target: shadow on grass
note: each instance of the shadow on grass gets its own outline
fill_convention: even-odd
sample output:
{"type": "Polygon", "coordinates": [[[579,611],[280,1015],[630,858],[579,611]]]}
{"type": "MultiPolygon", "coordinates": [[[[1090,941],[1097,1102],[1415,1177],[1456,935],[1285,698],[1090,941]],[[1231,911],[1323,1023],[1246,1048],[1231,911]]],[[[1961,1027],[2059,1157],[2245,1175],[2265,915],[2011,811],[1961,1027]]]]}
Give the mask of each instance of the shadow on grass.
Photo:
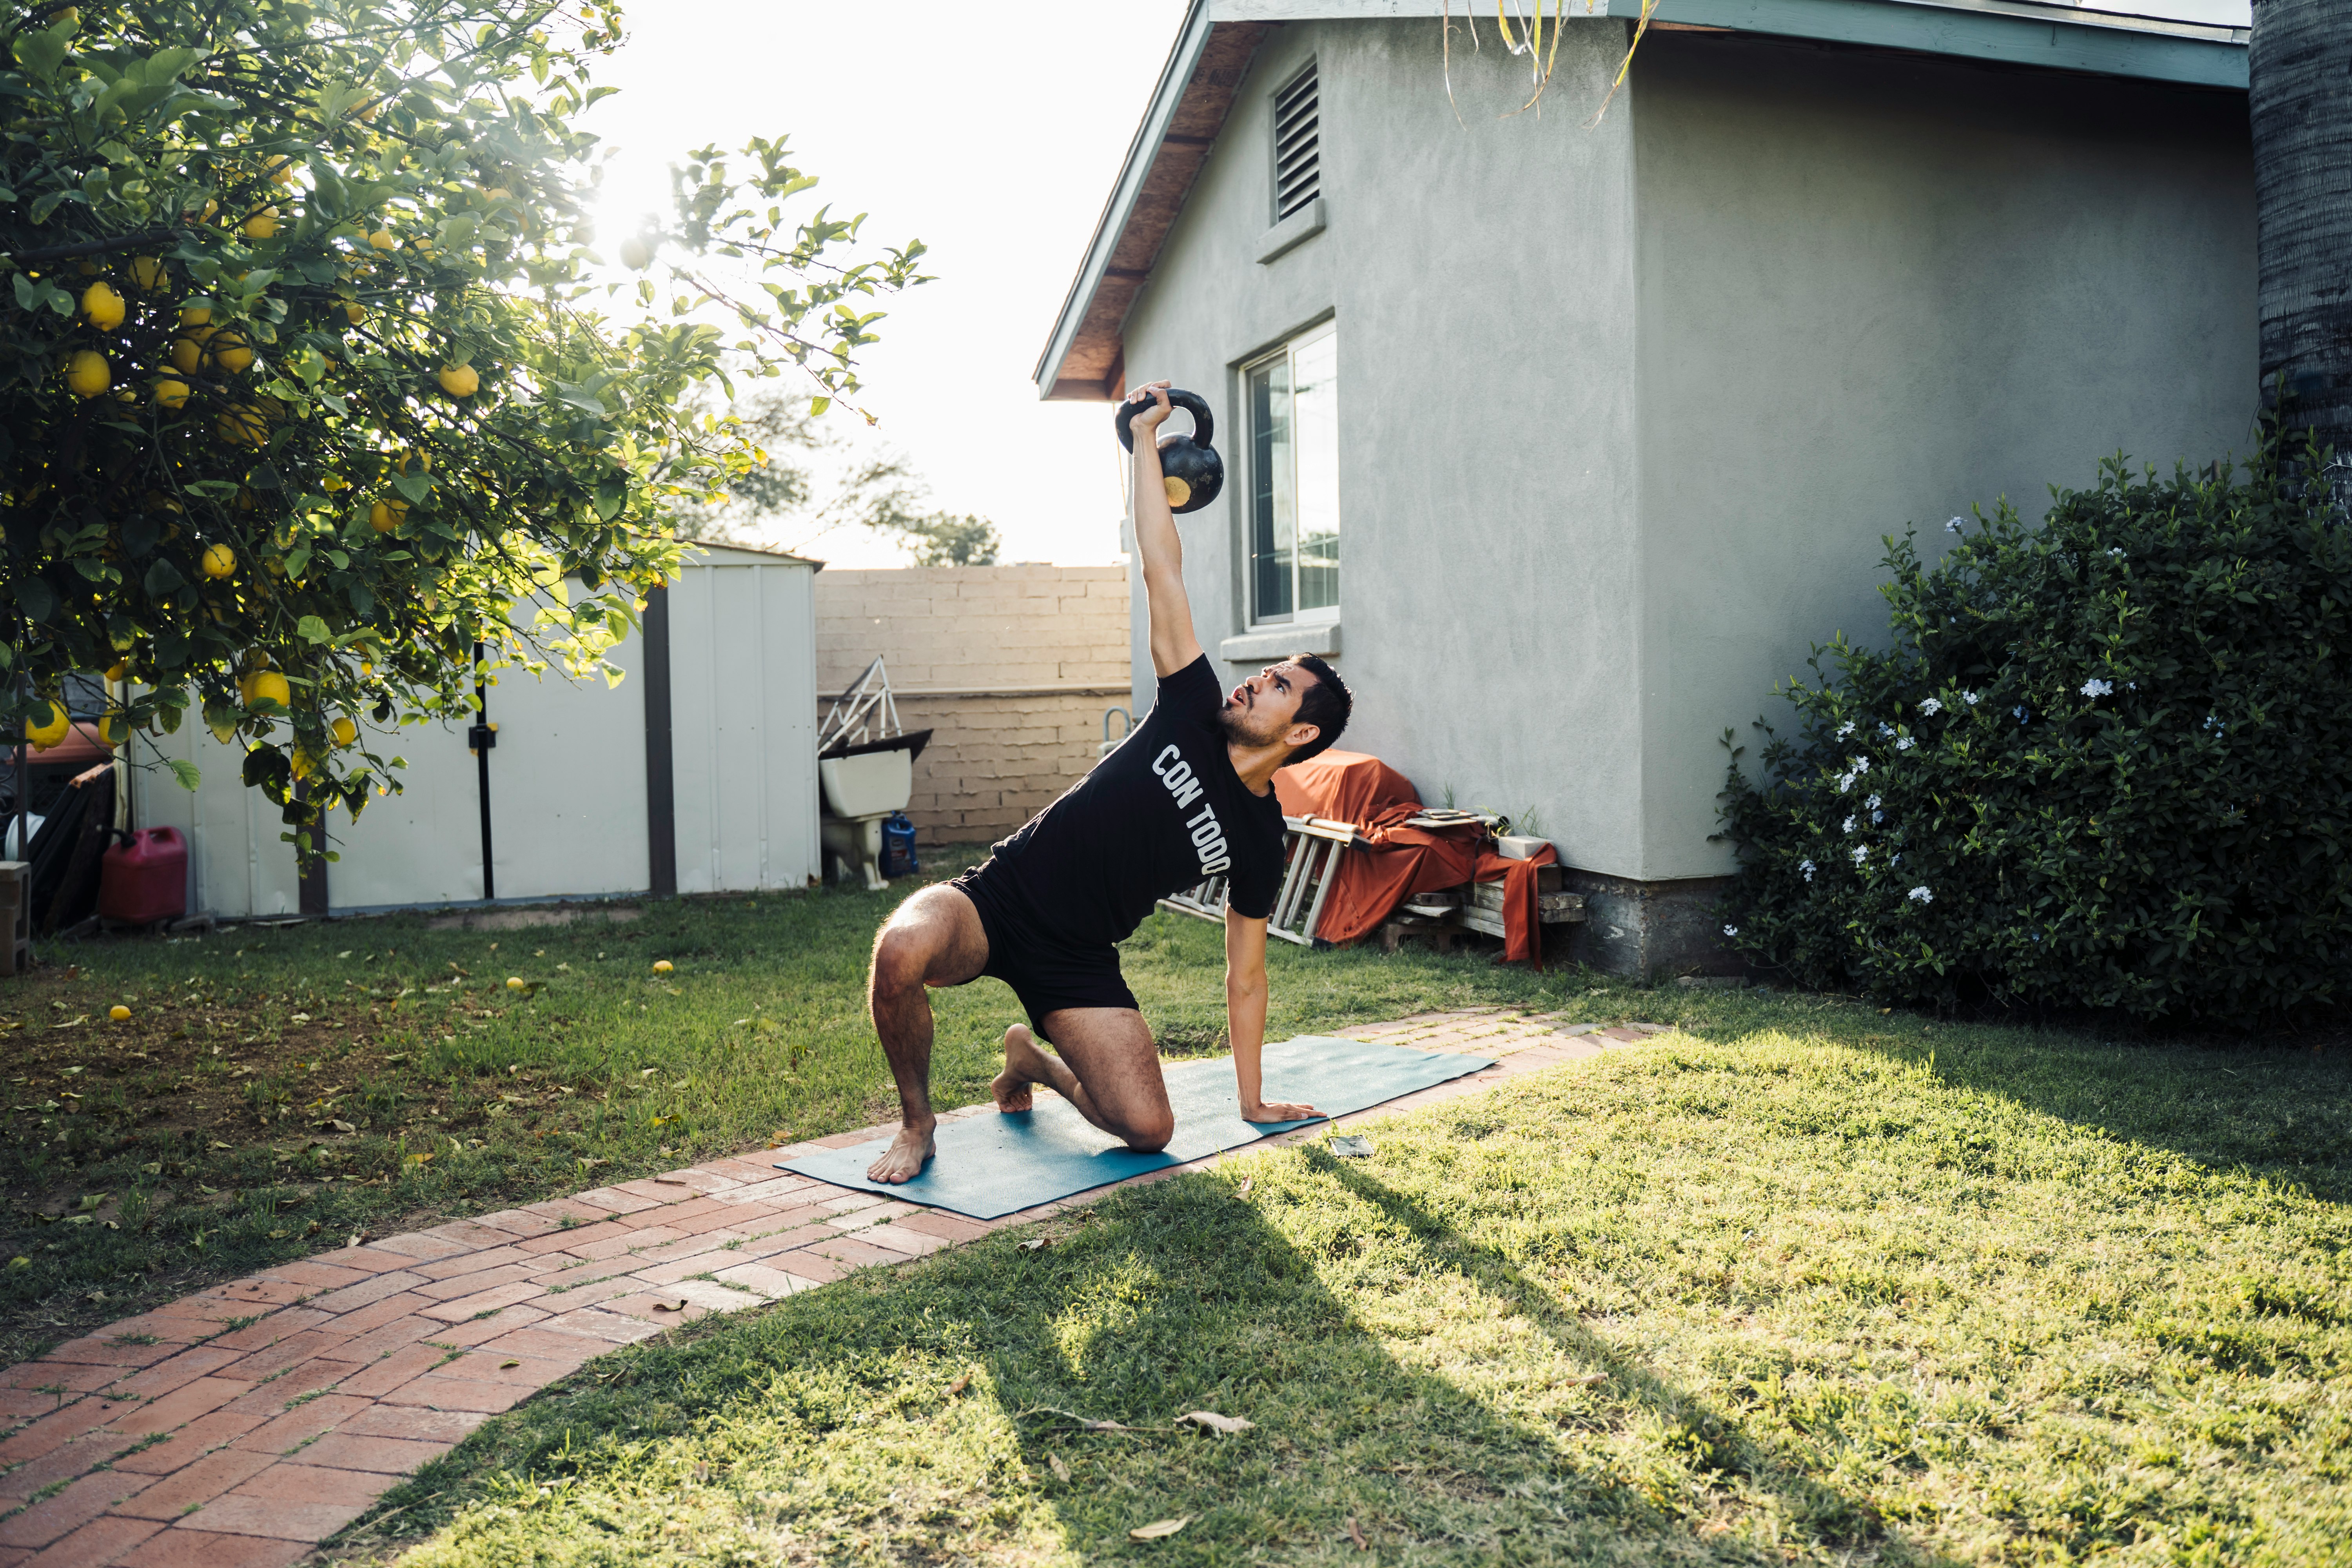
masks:
{"type": "MultiPolygon", "coordinates": [[[[1846,1038],[1877,1054],[1930,1070],[1944,1085],[1985,1095],[2152,1150],[2168,1151],[2210,1172],[2242,1171],[2338,1205],[2352,1203],[2352,1052],[2299,1047],[2221,1051],[2179,1043],[2112,1043],[2076,1031],[1921,1024],[1911,1019],[1897,1032],[1885,1029],[1846,1038]]],[[[1743,1029],[1700,1026],[1688,1032],[1723,1045],[1737,1045],[1743,1029]]]]}
{"type": "Polygon", "coordinates": [[[1349,1521],[1381,1559],[1430,1563],[1753,1562],[1733,1474],[1782,1500],[1775,1544],[1840,1552],[1882,1541],[1867,1506],[1764,1463],[1727,1420],[1614,1352],[1559,1309],[1540,1285],[1374,1181],[1325,1161],[1262,1173],[1268,1191],[1244,1202],[1226,1174],[1198,1175],[1118,1194],[1076,1216],[959,1248],[897,1275],[869,1275],[613,1357],[489,1426],[390,1497],[341,1543],[380,1550],[445,1530],[408,1562],[426,1565],[554,1560],[574,1546],[607,1561],[656,1552],[688,1529],[703,1554],[792,1550],[846,1561],[927,1561],[1067,1550],[1085,1562],[1149,1556],[1156,1564],[1355,1556],[1349,1521]],[[1480,1369],[1517,1353],[1535,1401],[1482,1396],[1441,1352],[1457,1306],[1481,1293],[1538,1325],[1550,1342],[1471,1348],[1480,1369]],[[1561,1429],[1625,1419],[1630,1404],[1687,1435],[1639,1462],[1577,1463],[1564,1450],[1561,1429]],[[1248,1418],[1254,1430],[1223,1436],[1172,1424],[1194,1409],[1248,1418]],[[1141,1547],[1128,1531],[1174,1517],[1191,1520],[1180,1535],[1141,1547]],[[1411,1296],[1410,1321],[1365,1323],[1411,1296]],[[497,1504],[446,1529],[471,1501],[497,1504]],[[1563,1362],[1609,1380],[1592,1389],[1563,1362]],[[1134,1429],[1091,1430],[1072,1415],[1134,1429]]]}

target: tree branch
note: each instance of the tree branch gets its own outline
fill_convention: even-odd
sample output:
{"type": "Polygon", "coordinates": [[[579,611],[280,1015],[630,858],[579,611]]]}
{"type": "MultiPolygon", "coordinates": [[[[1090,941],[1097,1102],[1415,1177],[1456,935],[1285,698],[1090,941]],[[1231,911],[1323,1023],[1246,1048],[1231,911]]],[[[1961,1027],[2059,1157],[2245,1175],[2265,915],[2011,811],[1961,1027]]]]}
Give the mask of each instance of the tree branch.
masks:
{"type": "Polygon", "coordinates": [[[180,231],[177,226],[141,231],[108,238],[5,253],[9,260],[21,268],[58,260],[70,259],[120,249],[137,248],[168,240],[180,231]]]}

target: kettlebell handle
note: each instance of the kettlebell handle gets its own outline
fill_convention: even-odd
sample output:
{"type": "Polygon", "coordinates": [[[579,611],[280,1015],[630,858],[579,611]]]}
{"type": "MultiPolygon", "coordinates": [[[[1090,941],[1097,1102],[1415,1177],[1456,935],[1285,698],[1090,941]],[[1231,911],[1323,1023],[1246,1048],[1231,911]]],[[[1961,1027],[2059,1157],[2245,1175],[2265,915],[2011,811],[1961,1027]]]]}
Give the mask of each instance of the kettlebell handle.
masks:
{"type": "MultiPolygon", "coordinates": [[[[1193,419],[1194,428],[1191,439],[1204,448],[1213,445],[1213,417],[1207,402],[1190,391],[1171,388],[1165,393],[1171,406],[1186,411],[1193,419]]],[[[1135,414],[1153,405],[1149,397],[1139,400],[1130,398],[1122,400],[1116,417],[1117,432],[1123,448],[1132,452],[1133,439],[1130,426],[1135,414]]]]}

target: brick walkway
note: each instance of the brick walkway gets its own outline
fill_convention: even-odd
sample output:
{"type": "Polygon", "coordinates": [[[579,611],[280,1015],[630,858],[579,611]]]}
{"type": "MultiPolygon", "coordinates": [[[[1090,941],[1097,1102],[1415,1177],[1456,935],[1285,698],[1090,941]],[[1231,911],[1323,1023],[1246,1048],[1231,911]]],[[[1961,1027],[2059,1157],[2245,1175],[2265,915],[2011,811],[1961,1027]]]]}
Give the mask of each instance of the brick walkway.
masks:
{"type": "MultiPolygon", "coordinates": [[[[278,1568],[303,1559],[406,1473],[453,1447],[477,1426],[604,1352],[704,1315],[760,1305],[872,1265],[895,1265],[991,1231],[1050,1216],[1111,1188],[982,1223],[781,1173],[773,1164],[814,1146],[843,1147],[890,1131],[878,1127],[736,1157],[315,1256],[191,1296],[70,1342],[1,1375],[0,1511],[0,1567],[278,1568]]],[[[1663,1031],[1647,1024],[1601,1030],[1496,1010],[1424,1016],[1349,1031],[1354,1037],[1497,1057],[1498,1067],[1361,1113],[1367,1117],[1422,1105],[1663,1031]]],[[[1146,1183],[1267,1146],[1262,1142],[1134,1179],[1146,1183]]],[[[1320,1134],[1319,1126],[1266,1142],[1292,1142],[1320,1134]]]]}

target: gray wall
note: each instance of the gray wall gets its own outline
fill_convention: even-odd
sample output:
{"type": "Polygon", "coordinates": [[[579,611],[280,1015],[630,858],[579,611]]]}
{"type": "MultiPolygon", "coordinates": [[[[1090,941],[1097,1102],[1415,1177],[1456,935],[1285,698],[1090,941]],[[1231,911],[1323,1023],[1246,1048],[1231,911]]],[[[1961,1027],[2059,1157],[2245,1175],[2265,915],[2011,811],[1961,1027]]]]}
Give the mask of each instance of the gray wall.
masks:
{"type": "Polygon", "coordinates": [[[1542,116],[1496,117],[1526,76],[1497,51],[1453,58],[1458,125],[1439,79],[1435,21],[1292,25],[1271,36],[1126,328],[1128,382],[1168,376],[1213,398],[1235,479],[1226,502],[1182,520],[1189,584],[1203,644],[1244,629],[1238,363],[1327,315],[1339,320],[1344,668],[1359,697],[1346,746],[1381,754],[1423,792],[1520,814],[1532,805],[1570,865],[1639,880],[1714,876],[1730,865],[1713,833],[1725,727],[1746,728],[1815,639],[1882,631],[1878,538],[1916,519],[1940,546],[1942,519],[2005,492],[2037,512],[2049,482],[2087,482],[2101,453],[2209,457],[2242,443],[2253,401],[2253,233],[2242,97],[1718,36],[1653,35],[1606,121],[1586,129],[1624,45],[1622,22],[1572,26],[1542,116]],[[1270,219],[1269,95],[1312,55],[1320,64],[1327,232],[1266,266],[1253,258],[1270,219]]]}
{"type": "Polygon", "coordinates": [[[1710,843],[1727,725],[1755,752],[1753,719],[1781,720],[1787,706],[1766,696],[1835,630],[1882,642],[1888,626],[1876,568],[1883,536],[1916,522],[1929,559],[1948,544],[1944,520],[2006,494],[2030,520],[2047,510],[2049,486],[2092,483],[2099,458],[2122,450],[2168,471],[2177,457],[2205,460],[2247,447],[2256,387],[2252,186],[2243,95],[1747,38],[1666,34],[1644,41],[1632,88],[1639,193],[1644,810],[1637,876],[1671,879],[1729,869],[1728,849],[1710,843]]]}
{"type": "MultiPolygon", "coordinates": [[[[1344,671],[1358,697],[1345,747],[1379,753],[1434,800],[1450,784],[1461,803],[1540,809],[1545,830],[1575,854],[1610,865],[1633,854],[1639,834],[1638,689],[1623,662],[1636,645],[1632,281],[1631,135],[1622,112],[1588,132],[1573,105],[1597,103],[1622,47],[1622,26],[1604,23],[1569,34],[1547,113],[1498,121],[1496,108],[1525,97],[1525,70],[1495,49],[1454,57],[1459,125],[1443,91],[1434,20],[1287,26],[1270,37],[1126,328],[1128,383],[1168,376],[1214,399],[1229,462],[1244,455],[1236,365],[1296,331],[1334,313],[1339,322],[1344,671]],[[1266,266],[1253,258],[1273,217],[1267,121],[1271,93],[1312,55],[1320,68],[1326,232],[1266,266]]],[[[1236,471],[1228,502],[1182,519],[1188,582],[1204,645],[1244,628],[1242,482],[1236,471]]]]}

